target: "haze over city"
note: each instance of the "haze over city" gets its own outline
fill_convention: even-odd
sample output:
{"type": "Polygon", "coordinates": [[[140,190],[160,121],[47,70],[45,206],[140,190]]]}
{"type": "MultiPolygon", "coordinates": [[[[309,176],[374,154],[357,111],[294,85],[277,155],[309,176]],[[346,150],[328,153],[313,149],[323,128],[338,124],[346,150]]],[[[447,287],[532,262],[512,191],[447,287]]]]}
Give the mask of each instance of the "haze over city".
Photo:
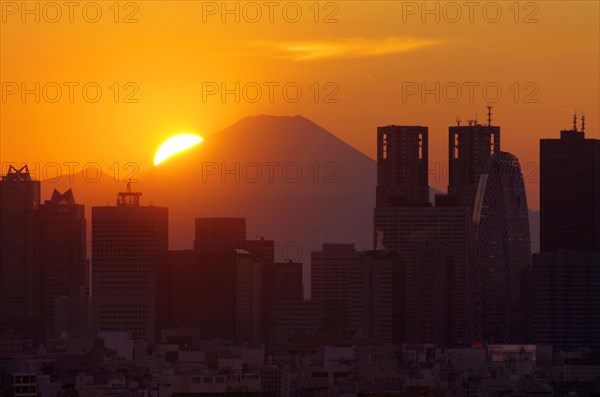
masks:
{"type": "Polygon", "coordinates": [[[120,396],[125,397],[597,397],[600,393],[600,4],[596,1],[66,1],[0,1],[0,397],[120,396]]]}

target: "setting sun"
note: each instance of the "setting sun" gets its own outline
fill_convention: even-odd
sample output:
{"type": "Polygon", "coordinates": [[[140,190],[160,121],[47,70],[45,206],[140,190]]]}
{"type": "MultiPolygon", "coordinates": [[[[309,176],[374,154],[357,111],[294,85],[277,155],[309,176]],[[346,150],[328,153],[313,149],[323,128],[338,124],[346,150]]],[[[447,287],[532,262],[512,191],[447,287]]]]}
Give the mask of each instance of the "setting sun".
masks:
{"type": "Polygon", "coordinates": [[[179,134],[169,139],[162,144],[157,151],[154,158],[154,165],[156,166],[160,164],[170,157],[177,153],[187,149],[200,143],[204,140],[201,137],[193,134],[179,134]]]}

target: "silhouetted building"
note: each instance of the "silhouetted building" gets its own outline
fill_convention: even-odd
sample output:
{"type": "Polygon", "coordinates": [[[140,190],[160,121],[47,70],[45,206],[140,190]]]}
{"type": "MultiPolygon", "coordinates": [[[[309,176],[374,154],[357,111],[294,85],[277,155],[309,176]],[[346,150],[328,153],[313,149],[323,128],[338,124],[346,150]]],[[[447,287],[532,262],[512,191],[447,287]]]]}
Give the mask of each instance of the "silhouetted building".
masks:
{"type": "Polygon", "coordinates": [[[428,128],[419,126],[401,126],[391,125],[377,128],[377,174],[376,207],[413,206],[429,205],[428,166],[428,128]]]}
{"type": "Polygon", "coordinates": [[[406,322],[406,340],[410,343],[432,343],[436,346],[449,346],[460,343],[465,344],[468,324],[468,315],[465,307],[468,303],[466,287],[465,260],[464,256],[459,259],[458,254],[465,255],[459,251],[456,244],[450,244],[441,240],[428,240],[414,244],[411,260],[407,262],[405,286],[406,290],[405,316],[406,322]]]}
{"type": "Polygon", "coordinates": [[[246,218],[208,217],[201,217],[195,219],[195,232],[194,249],[206,251],[209,250],[234,249],[236,242],[246,240],[246,218]]]}
{"type": "Polygon", "coordinates": [[[208,276],[207,272],[203,272],[202,261],[197,250],[170,250],[167,255],[167,259],[161,267],[158,288],[159,304],[157,308],[157,319],[162,338],[163,336],[162,330],[169,329],[200,329],[202,308],[198,301],[198,294],[202,294],[202,282],[205,276],[208,276]]]}
{"type": "Polygon", "coordinates": [[[360,332],[365,335],[385,341],[391,341],[393,332],[392,325],[393,283],[392,272],[397,265],[394,255],[377,251],[356,252],[353,244],[343,244],[327,243],[322,245],[322,250],[313,252],[311,258],[312,300],[328,305],[337,305],[344,320],[343,328],[353,332],[360,332]]]}
{"type": "Polygon", "coordinates": [[[531,253],[527,203],[524,183],[518,159],[508,152],[496,152],[488,161],[485,171],[481,173],[475,201],[473,217],[475,260],[475,270],[476,338],[480,341],[491,343],[522,343],[530,340],[530,303],[531,253]]]}
{"type": "Polygon", "coordinates": [[[27,166],[17,169],[10,165],[7,175],[0,180],[0,325],[12,327],[20,333],[27,334],[44,331],[39,325],[39,283],[40,279],[39,264],[35,259],[35,212],[40,206],[40,182],[32,180],[27,166]]]}
{"type": "Polygon", "coordinates": [[[600,139],[586,139],[584,130],[578,131],[574,120],[573,130],[561,130],[560,139],[540,139],[540,226],[541,252],[555,252],[561,250],[591,252],[600,252],[600,139]]]}
{"type": "Polygon", "coordinates": [[[268,339],[270,316],[273,312],[266,312],[265,307],[274,303],[268,301],[271,275],[266,269],[272,269],[274,264],[274,241],[262,238],[255,240],[246,240],[246,218],[196,218],[196,228],[195,249],[184,251],[170,251],[165,279],[167,286],[163,295],[167,296],[168,307],[160,309],[161,315],[161,328],[195,328],[200,330],[204,339],[220,338],[242,342],[259,342],[268,339]]]}
{"type": "Polygon", "coordinates": [[[400,344],[408,340],[432,343],[434,335],[421,332],[420,326],[424,322],[440,324],[448,320],[443,330],[438,331],[448,343],[460,343],[467,339],[471,311],[469,294],[471,279],[471,247],[470,243],[471,225],[470,209],[464,207],[399,207],[395,208],[375,208],[375,221],[383,231],[380,241],[384,249],[396,253],[399,264],[393,268],[394,297],[393,312],[394,340],[400,344]],[[427,307],[442,298],[436,294],[443,290],[447,291],[446,306],[452,308],[452,313],[427,307]],[[424,250],[427,243],[440,245],[437,253],[424,250]],[[436,286],[440,291],[433,291],[431,283],[435,279],[445,284],[436,286]],[[438,278],[439,272],[449,272],[443,280],[438,278]],[[414,283],[422,283],[427,288],[417,288],[414,283]],[[414,311],[424,309],[417,316],[414,311]]]}
{"type": "Polygon", "coordinates": [[[274,321],[274,315],[277,303],[282,301],[299,300],[303,300],[303,280],[302,263],[298,263],[290,261],[282,263],[275,263],[263,265],[263,288],[264,304],[263,319],[264,323],[263,328],[263,333],[265,341],[270,341],[273,335],[274,321]]]}
{"type": "Polygon", "coordinates": [[[349,273],[348,268],[350,264],[357,256],[354,244],[324,243],[321,251],[313,251],[311,254],[311,299],[317,301],[340,302],[345,304],[348,300],[349,280],[348,282],[349,273]]]}
{"type": "Polygon", "coordinates": [[[163,207],[147,206],[140,206],[139,199],[140,193],[131,192],[128,184],[128,191],[119,193],[117,206],[92,207],[92,294],[94,326],[99,331],[123,331],[131,333],[134,338],[155,341],[157,328],[157,308],[158,278],[161,262],[165,260],[168,249],[168,209],[163,207]]]}
{"type": "Polygon", "coordinates": [[[481,125],[472,119],[467,125],[449,127],[449,161],[448,165],[449,174],[448,197],[444,200],[449,200],[453,205],[473,208],[480,175],[485,172],[488,160],[492,155],[500,151],[500,127],[490,125],[492,120],[490,119],[488,125],[481,125]]]}
{"type": "Polygon", "coordinates": [[[549,252],[533,255],[533,297],[532,301],[533,333],[535,343],[553,345],[556,350],[588,347],[598,351],[600,348],[600,254],[596,253],[568,252],[549,252]]]}
{"type": "Polygon", "coordinates": [[[302,263],[290,261],[286,262],[277,262],[265,267],[265,293],[268,297],[268,301],[292,300],[303,299],[303,278],[302,263]]]}
{"type": "MultiPolygon", "coordinates": [[[[84,206],[76,203],[72,192],[69,188],[63,195],[54,189],[51,199],[42,204],[37,212],[37,229],[39,245],[37,252],[40,269],[40,295],[41,303],[40,308],[47,333],[55,330],[55,300],[60,297],[64,297],[82,289],[84,294],[89,293],[89,288],[86,284],[88,278],[88,263],[86,259],[86,228],[84,206]]],[[[86,317],[81,319],[82,324],[87,322],[87,311],[86,317]]]]}
{"type": "Polygon", "coordinates": [[[383,342],[392,342],[393,338],[393,281],[392,272],[394,268],[398,266],[396,256],[387,252],[377,251],[368,251],[358,253],[357,257],[350,262],[348,279],[347,326],[350,330],[383,342]]]}
{"type": "Polygon", "coordinates": [[[345,326],[345,317],[343,313],[343,306],[339,303],[324,302],[315,300],[286,300],[277,302],[274,318],[273,343],[287,345],[298,342],[316,344],[337,341],[340,337],[345,326]]]}
{"type": "Polygon", "coordinates": [[[159,309],[160,327],[176,329],[199,329],[203,339],[219,338],[232,341],[249,342],[257,342],[261,340],[263,327],[263,279],[262,264],[250,260],[249,253],[241,249],[225,249],[208,253],[194,250],[169,251],[166,269],[161,282],[166,285],[162,288],[161,299],[163,306],[159,309]]]}
{"type": "Polygon", "coordinates": [[[91,316],[91,301],[89,296],[85,287],[71,289],[67,294],[58,297],[53,300],[54,306],[54,322],[53,327],[54,335],[61,340],[64,336],[86,336],[90,334],[91,316]]]}
{"type": "Polygon", "coordinates": [[[236,333],[238,342],[245,342],[256,343],[260,342],[263,335],[264,329],[263,306],[264,308],[263,266],[261,262],[251,260],[250,252],[240,249],[236,249],[237,258],[235,280],[236,316],[236,333]]]}
{"type": "MultiPolygon", "coordinates": [[[[272,240],[267,240],[262,237],[256,240],[233,240],[235,248],[244,250],[248,252],[249,259],[254,262],[260,263],[264,265],[269,265],[274,263],[275,242],[272,240]]],[[[244,236],[246,234],[244,228],[244,236]]]]}

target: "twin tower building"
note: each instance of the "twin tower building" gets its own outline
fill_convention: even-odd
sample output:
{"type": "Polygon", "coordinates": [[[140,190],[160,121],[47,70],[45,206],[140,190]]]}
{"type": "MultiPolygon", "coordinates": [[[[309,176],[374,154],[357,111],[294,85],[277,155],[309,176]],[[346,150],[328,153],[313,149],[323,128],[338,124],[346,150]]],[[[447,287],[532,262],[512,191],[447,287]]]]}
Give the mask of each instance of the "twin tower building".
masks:
{"type": "Polygon", "coordinates": [[[411,342],[429,341],[444,346],[477,342],[496,343],[524,343],[530,336],[528,287],[531,273],[531,253],[527,203],[523,177],[518,159],[510,153],[501,151],[499,126],[492,126],[490,119],[485,126],[471,120],[467,125],[450,126],[448,137],[448,193],[435,195],[434,203],[429,199],[428,128],[420,126],[379,126],[377,133],[377,173],[376,206],[374,212],[374,244],[377,249],[397,252],[399,266],[395,267],[393,278],[395,286],[393,323],[397,340],[411,342]]]}

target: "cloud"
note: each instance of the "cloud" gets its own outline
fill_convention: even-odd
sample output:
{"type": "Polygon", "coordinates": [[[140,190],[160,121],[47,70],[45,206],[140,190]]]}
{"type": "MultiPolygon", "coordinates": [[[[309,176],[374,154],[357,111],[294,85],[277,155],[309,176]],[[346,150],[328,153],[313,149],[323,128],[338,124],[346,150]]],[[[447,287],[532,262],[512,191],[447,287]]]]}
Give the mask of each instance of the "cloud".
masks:
{"type": "Polygon", "coordinates": [[[407,37],[388,37],[383,39],[376,39],[354,38],[332,41],[314,41],[264,42],[259,44],[266,47],[275,52],[276,55],[299,61],[307,61],[324,59],[345,58],[377,57],[407,52],[439,44],[442,42],[438,40],[422,39],[407,37]]]}

